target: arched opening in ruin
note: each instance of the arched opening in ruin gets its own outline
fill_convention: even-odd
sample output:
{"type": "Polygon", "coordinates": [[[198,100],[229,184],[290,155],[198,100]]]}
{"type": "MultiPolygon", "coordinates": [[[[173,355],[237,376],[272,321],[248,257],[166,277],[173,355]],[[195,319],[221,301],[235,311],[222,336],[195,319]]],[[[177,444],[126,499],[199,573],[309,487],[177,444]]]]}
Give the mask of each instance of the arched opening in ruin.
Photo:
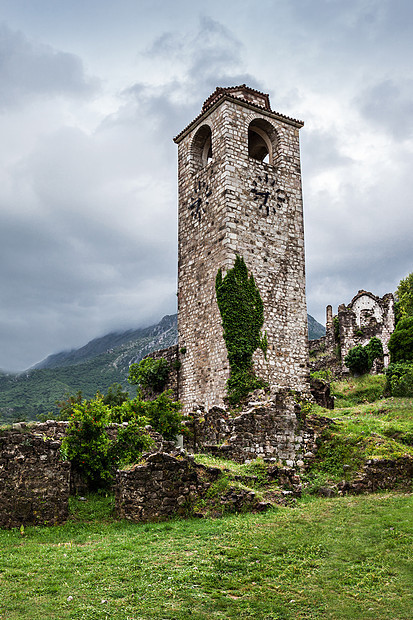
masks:
{"type": "Polygon", "coordinates": [[[211,128],[207,125],[203,125],[196,133],[191,146],[191,153],[194,163],[200,168],[206,166],[212,159],[212,135],[211,128]]]}
{"type": "Polygon", "coordinates": [[[273,165],[275,161],[275,157],[277,146],[277,135],[273,126],[268,122],[262,119],[256,119],[250,123],[248,130],[248,153],[250,158],[273,165]]]}

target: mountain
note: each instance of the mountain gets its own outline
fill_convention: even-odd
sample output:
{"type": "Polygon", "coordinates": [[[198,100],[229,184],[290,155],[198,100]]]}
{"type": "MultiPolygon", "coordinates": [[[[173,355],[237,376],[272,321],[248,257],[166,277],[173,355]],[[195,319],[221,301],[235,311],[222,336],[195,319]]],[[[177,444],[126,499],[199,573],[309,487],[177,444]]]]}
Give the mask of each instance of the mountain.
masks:
{"type": "MultiPolygon", "coordinates": [[[[109,334],[91,341],[81,348],[51,355],[32,368],[19,374],[0,373],[0,423],[12,422],[21,419],[34,420],[40,414],[57,413],[56,401],[63,400],[66,394],[75,394],[80,390],[84,398],[91,398],[98,391],[105,393],[113,383],[119,383],[133,396],[137,390],[127,382],[128,370],[131,363],[139,362],[144,356],[153,351],[171,346],[177,342],[177,314],[165,316],[158,324],[149,327],[109,334]]],[[[309,315],[309,338],[314,339],[325,333],[324,328],[309,315]]]]}
{"type": "Polygon", "coordinates": [[[308,314],[308,336],[309,340],[314,340],[320,338],[325,335],[326,331],[324,326],[317,321],[312,316],[308,314]]]}
{"type": "Polygon", "coordinates": [[[79,364],[89,361],[103,354],[117,353],[117,364],[124,365],[128,361],[128,365],[135,361],[139,361],[151,351],[168,347],[177,342],[177,314],[164,316],[158,324],[145,328],[133,329],[118,333],[114,332],[93,340],[81,348],[55,354],[49,356],[29,370],[37,369],[54,368],[79,364]],[[140,359],[132,359],[134,356],[140,359]]]}
{"type": "Polygon", "coordinates": [[[84,398],[91,398],[98,391],[105,393],[113,383],[119,383],[133,396],[137,390],[127,382],[129,364],[137,362],[152,351],[168,347],[177,342],[177,315],[164,316],[158,324],[145,328],[110,334],[93,340],[79,349],[60,353],[50,356],[32,368],[20,374],[0,374],[0,423],[12,422],[18,419],[34,420],[39,415],[55,414],[58,410],[56,402],[64,399],[66,394],[75,394],[80,390],[84,398]]]}

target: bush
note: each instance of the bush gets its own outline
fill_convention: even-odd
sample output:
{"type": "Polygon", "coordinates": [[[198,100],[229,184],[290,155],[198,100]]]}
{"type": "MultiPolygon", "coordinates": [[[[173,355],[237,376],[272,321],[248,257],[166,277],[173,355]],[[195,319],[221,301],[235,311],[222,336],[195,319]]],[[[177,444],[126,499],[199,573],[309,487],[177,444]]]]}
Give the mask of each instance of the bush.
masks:
{"type": "Polygon", "coordinates": [[[137,462],[140,458],[143,452],[147,450],[154,444],[154,440],[150,436],[142,427],[137,420],[131,420],[127,426],[123,426],[118,430],[117,437],[110,449],[110,453],[112,457],[112,462],[116,463],[117,468],[121,468],[137,462]]]}
{"type": "Polygon", "coordinates": [[[382,343],[380,339],[374,336],[365,347],[367,351],[368,355],[369,365],[369,369],[371,368],[375,359],[379,358],[383,358],[384,355],[382,343]]]}
{"type": "Polygon", "coordinates": [[[145,413],[151,426],[167,440],[174,440],[178,434],[182,434],[183,430],[182,423],[182,415],[181,411],[182,405],[179,401],[174,401],[170,398],[171,392],[164,392],[154,400],[145,402],[145,413]]]}
{"type": "Polygon", "coordinates": [[[365,373],[370,369],[369,362],[369,356],[366,348],[361,345],[357,345],[349,351],[344,360],[345,363],[352,373],[361,375],[365,373]]]}
{"type": "Polygon", "coordinates": [[[110,441],[106,429],[109,419],[109,410],[100,397],[92,400],[73,405],[68,428],[61,449],[64,458],[70,460],[73,466],[85,479],[90,489],[106,487],[112,476],[114,456],[110,454],[110,441]]]}
{"type": "Polygon", "coordinates": [[[61,451],[64,458],[71,461],[73,467],[84,479],[90,490],[94,490],[107,487],[110,483],[117,468],[137,461],[144,450],[148,449],[154,441],[146,431],[144,427],[150,420],[142,415],[147,403],[143,401],[128,401],[115,407],[111,410],[109,406],[104,404],[102,396],[98,395],[94,399],[73,405],[68,429],[62,443],[61,451]],[[107,430],[108,424],[114,421],[119,422],[128,421],[128,426],[119,428],[116,439],[110,440],[107,430]],[[126,412],[125,416],[119,415],[119,410],[126,412]]]}
{"type": "Polygon", "coordinates": [[[405,363],[397,363],[395,364],[390,364],[386,372],[386,377],[387,381],[386,388],[391,395],[397,397],[413,397],[413,364],[405,363]]]}
{"type": "Polygon", "coordinates": [[[146,390],[151,390],[155,392],[162,392],[166,384],[170,370],[170,366],[165,358],[155,359],[149,357],[142,360],[137,364],[132,364],[129,369],[128,381],[132,384],[138,384],[141,389],[146,390]]]}
{"type": "Polygon", "coordinates": [[[395,330],[391,336],[388,345],[391,356],[391,363],[404,362],[413,362],[413,316],[409,316],[402,319],[398,322],[395,330]]]}
{"type": "Polygon", "coordinates": [[[331,381],[333,377],[333,372],[329,369],[320,369],[322,370],[312,371],[310,374],[310,379],[319,380],[325,383],[327,383],[331,381]]]}
{"type": "Polygon", "coordinates": [[[362,375],[370,370],[376,358],[383,358],[383,348],[381,340],[374,336],[365,347],[358,345],[350,350],[346,356],[344,362],[353,374],[362,375]]]}

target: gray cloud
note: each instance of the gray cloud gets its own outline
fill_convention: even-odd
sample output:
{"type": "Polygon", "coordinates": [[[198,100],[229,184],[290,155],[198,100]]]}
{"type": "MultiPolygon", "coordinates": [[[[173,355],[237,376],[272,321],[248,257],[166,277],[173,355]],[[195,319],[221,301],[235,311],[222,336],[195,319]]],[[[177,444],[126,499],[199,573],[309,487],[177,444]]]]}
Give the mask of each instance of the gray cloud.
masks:
{"type": "Polygon", "coordinates": [[[363,90],[355,100],[356,105],[360,106],[360,110],[366,120],[379,129],[388,132],[395,140],[405,140],[412,137],[413,127],[413,103],[411,96],[413,85],[413,80],[399,80],[397,84],[393,79],[386,79],[363,90]]]}
{"type": "MultiPolygon", "coordinates": [[[[410,126],[412,91],[411,38],[408,26],[412,3],[386,0],[351,0],[345,4],[320,0],[233,5],[211,0],[200,19],[193,3],[181,0],[157,17],[164,3],[139,5],[129,2],[115,12],[119,18],[111,44],[105,45],[104,11],[99,13],[99,30],[94,29],[89,15],[79,52],[74,41],[71,54],[39,43],[6,27],[0,30],[0,78],[4,87],[0,96],[0,262],[0,343],[0,367],[21,371],[50,353],[82,344],[110,330],[148,324],[176,309],[176,148],[171,139],[199,113],[202,103],[216,87],[244,83],[269,93],[274,110],[306,120],[301,136],[306,237],[308,310],[323,321],[325,304],[348,303],[360,287],[381,294],[395,289],[398,281],[413,269],[411,243],[412,150],[410,126]],[[121,64],[111,79],[107,66],[113,50],[123,59],[132,58],[128,72],[121,64]],[[105,75],[106,83],[86,75],[83,66],[93,58],[95,73],[105,75]],[[123,42],[122,19],[129,38],[123,42]],[[135,20],[138,36],[129,26],[135,20]]],[[[72,29],[84,14],[79,2],[74,11],[72,29]]],[[[95,5],[104,7],[113,20],[114,11],[105,0],[95,5]]]]}
{"type": "Polygon", "coordinates": [[[12,31],[4,22],[0,27],[0,79],[2,86],[0,92],[0,106],[3,107],[18,104],[36,96],[54,96],[58,95],[83,96],[92,94],[98,86],[98,80],[89,78],[85,75],[81,59],[73,54],[55,50],[50,46],[30,41],[23,33],[12,31]]]}

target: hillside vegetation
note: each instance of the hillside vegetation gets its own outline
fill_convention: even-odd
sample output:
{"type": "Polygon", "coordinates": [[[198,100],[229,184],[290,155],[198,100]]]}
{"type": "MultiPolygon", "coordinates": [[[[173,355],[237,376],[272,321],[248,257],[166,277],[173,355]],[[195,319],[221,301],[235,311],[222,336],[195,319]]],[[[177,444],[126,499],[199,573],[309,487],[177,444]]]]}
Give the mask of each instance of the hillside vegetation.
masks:
{"type": "MultiPolygon", "coordinates": [[[[134,396],[135,392],[126,381],[130,364],[138,362],[150,352],[171,346],[177,342],[177,314],[164,317],[158,324],[149,327],[117,333],[112,333],[93,340],[80,349],[51,355],[33,368],[19,374],[15,374],[0,372],[0,424],[24,420],[35,420],[40,415],[44,416],[51,412],[54,416],[58,411],[55,401],[62,401],[67,394],[75,394],[80,390],[85,398],[91,398],[97,391],[104,392],[115,383],[120,384],[134,396]]],[[[326,330],[308,314],[309,338],[316,338],[323,334],[326,330]]]]}
{"type": "Polygon", "coordinates": [[[92,341],[80,349],[51,356],[38,365],[39,367],[17,375],[0,373],[0,423],[7,423],[19,420],[35,420],[38,415],[58,414],[57,401],[62,401],[67,394],[75,394],[80,390],[84,398],[91,398],[97,391],[104,392],[114,383],[120,384],[133,395],[135,390],[128,383],[127,378],[130,364],[140,361],[147,354],[155,350],[168,347],[176,343],[177,339],[176,315],[164,317],[157,325],[137,330],[130,330],[120,334],[114,333],[92,341]]]}

